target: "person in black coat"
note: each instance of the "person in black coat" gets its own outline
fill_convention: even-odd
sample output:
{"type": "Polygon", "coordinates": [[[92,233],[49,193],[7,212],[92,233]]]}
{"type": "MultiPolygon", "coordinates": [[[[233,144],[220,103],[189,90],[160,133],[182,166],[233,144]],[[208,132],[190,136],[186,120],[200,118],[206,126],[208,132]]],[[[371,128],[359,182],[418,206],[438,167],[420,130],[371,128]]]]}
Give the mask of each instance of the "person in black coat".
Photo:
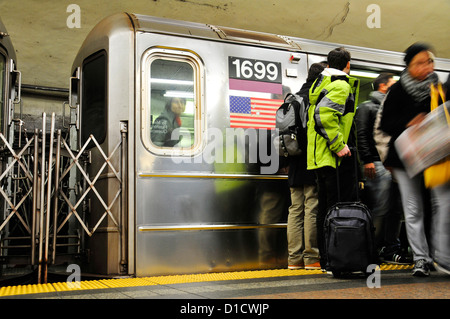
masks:
{"type": "Polygon", "coordinates": [[[399,237],[401,228],[402,210],[399,203],[397,184],[393,182],[391,174],[384,166],[378,153],[373,135],[375,120],[379,109],[390,87],[396,82],[392,73],[383,73],[376,78],[373,82],[374,91],[370,93],[370,98],[359,105],[356,111],[355,120],[357,131],[357,142],[358,150],[364,169],[364,201],[372,213],[373,221],[375,228],[375,243],[379,253],[380,261],[385,262],[399,264],[410,264],[411,260],[405,256],[401,251],[401,245],[399,237]]]}
{"type": "Polygon", "coordinates": [[[434,71],[434,56],[429,45],[422,43],[415,43],[406,50],[404,60],[407,66],[401,75],[399,81],[391,87],[384,103],[380,123],[380,129],[391,136],[387,157],[384,164],[392,170],[393,174],[399,185],[405,219],[406,232],[412,251],[415,265],[412,274],[416,276],[428,276],[431,263],[433,262],[425,230],[425,224],[426,194],[423,187],[423,173],[410,178],[406,172],[403,164],[397,153],[394,142],[406,128],[419,122],[430,111],[431,93],[431,85],[436,85],[439,81],[438,75],[434,71]]]}
{"type": "MultiPolygon", "coordinates": [[[[317,241],[316,218],[318,206],[318,196],[315,175],[313,171],[308,171],[306,162],[307,156],[307,138],[306,131],[301,130],[298,137],[300,149],[303,151],[299,156],[293,156],[289,158],[289,166],[288,179],[291,195],[291,205],[289,208],[287,231],[288,247],[288,269],[320,269],[319,256],[317,241]]],[[[324,63],[315,63],[310,66],[306,83],[305,82],[297,94],[304,98],[305,105],[309,105],[309,90],[316,79],[327,65],[324,63]]]]}
{"type": "Polygon", "coordinates": [[[158,146],[163,147],[173,147],[180,142],[183,136],[179,136],[177,140],[172,140],[172,132],[177,129],[181,127],[181,122],[180,115],[185,111],[186,105],[186,100],[183,98],[173,97],[168,100],[163,111],[160,116],[156,119],[152,125],[151,132],[151,137],[152,143],[158,146]]]}

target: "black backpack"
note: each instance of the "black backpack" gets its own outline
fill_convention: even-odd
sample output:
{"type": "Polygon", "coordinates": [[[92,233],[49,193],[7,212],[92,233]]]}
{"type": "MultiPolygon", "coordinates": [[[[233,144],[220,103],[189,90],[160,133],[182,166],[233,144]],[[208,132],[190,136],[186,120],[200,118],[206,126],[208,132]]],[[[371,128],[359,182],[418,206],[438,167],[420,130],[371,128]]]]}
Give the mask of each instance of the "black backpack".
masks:
{"type": "Polygon", "coordinates": [[[303,97],[296,94],[288,93],[285,98],[283,103],[276,112],[276,127],[279,133],[279,137],[274,139],[274,144],[278,155],[286,157],[291,156],[296,156],[301,155],[302,151],[299,145],[300,130],[306,130],[308,115],[308,109],[309,103],[305,102],[303,97]]]}

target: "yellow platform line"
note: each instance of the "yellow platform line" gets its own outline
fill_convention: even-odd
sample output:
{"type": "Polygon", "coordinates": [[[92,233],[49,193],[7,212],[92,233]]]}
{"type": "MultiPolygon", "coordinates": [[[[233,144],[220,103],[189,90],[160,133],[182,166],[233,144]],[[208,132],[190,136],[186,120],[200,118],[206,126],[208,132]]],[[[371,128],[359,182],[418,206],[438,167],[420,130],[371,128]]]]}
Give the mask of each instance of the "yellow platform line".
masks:
{"type": "Polygon", "coordinates": [[[100,281],[96,280],[95,280],[90,281],[70,282],[69,283],[65,282],[55,283],[52,284],[54,287],[56,291],[70,291],[78,290],[99,289],[104,289],[109,288],[109,287],[105,285],[100,281]]]}
{"type": "Polygon", "coordinates": [[[35,285],[23,285],[15,286],[1,287],[0,290],[0,296],[6,296],[19,295],[28,294],[43,293],[54,292],[55,290],[52,284],[37,284],[35,285]]]}
{"type": "Polygon", "coordinates": [[[149,277],[145,277],[145,279],[156,284],[161,285],[171,284],[192,283],[196,282],[219,281],[239,280],[246,279],[268,278],[272,277],[295,276],[305,275],[322,274],[322,270],[306,270],[302,269],[298,270],[280,269],[276,269],[274,270],[243,271],[235,272],[214,273],[200,274],[176,275],[149,277]]]}
{"type": "MultiPolygon", "coordinates": [[[[27,285],[0,287],[0,297],[7,296],[42,293],[99,289],[117,288],[160,285],[164,285],[190,283],[216,281],[223,281],[251,279],[296,276],[324,274],[321,270],[309,270],[301,269],[297,270],[281,269],[275,269],[271,270],[244,271],[216,273],[198,274],[176,275],[148,277],[134,278],[106,279],[68,283],[64,282],[43,284],[27,285]]],[[[382,264],[380,267],[381,271],[398,270],[412,269],[414,265],[400,265],[382,264]]]]}
{"type": "Polygon", "coordinates": [[[403,265],[387,264],[383,264],[379,266],[382,271],[391,270],[404,270],[413,269],[414,265],[413,264],[407,265],[403,265]]]}
{"type": "Polygon", "coordinates": [[[122,279],[108,279],[100,280],[103,284],[110,288],[114,288],[133,287],[144,286],[157,285],[157,283],[149,281],[147,278],[126,278],[122,279]]]}

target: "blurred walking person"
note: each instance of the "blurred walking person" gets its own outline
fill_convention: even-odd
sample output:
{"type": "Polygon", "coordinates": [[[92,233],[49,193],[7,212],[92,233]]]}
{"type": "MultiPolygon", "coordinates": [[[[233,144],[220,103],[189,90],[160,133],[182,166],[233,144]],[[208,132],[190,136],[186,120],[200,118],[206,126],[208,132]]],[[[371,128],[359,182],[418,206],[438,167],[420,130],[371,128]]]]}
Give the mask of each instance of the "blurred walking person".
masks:
{"type": "Polygon", "coordinates": [[[404,60],[406,64],[406,68],[401,75],[399,81],[392,86],[383,105],[383,109],[380,122],[380,129],[391,136],[387,157],[384,163],[386,167],[392,168],[393,174],[399,185],[404,213],[406,230],[409,243],[413,252],[414,268],[412,272],[413,276],[428,276],[430,272],[430,266],[433,261],[425,230],[425,207],[424,200],[426,196],[423,184],[423,173],[410,178],[406,172],[402,162],[397,153],[394,142],[406,128],[423,119],[424,115],[430,112],[431,94],[431,85],[436,85],[439,81],[438,76],[434,71],[434,55],[430,46],[423,43],[415,43],[406,49],[404,60]]]}

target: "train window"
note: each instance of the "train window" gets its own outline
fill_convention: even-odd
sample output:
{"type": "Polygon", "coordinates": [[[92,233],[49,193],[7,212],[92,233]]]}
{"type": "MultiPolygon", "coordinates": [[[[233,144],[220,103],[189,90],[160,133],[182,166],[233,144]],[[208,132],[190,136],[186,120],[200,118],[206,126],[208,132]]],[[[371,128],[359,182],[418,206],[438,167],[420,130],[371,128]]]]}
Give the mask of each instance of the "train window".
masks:
{"type": "MultiPolygon", "coordinates": [[[[360,85],[358,103],[359,104],[369,99],[370,98],[370,94],[373,90],[373,81],[382,73],[389,73],[398,74],[398,71],[388,70],[380,71],[382,70],[371,70],[359,69],[355,68],[350,71],[350,76],[354,77],[359,79],[360,85]]],[[[397,80],[399,79],[399,75],[395,75],[393,79],[397,80]]]]}
{"type": "Polygon", "coordinates": [[[102,143],[106,137],[107,87],[107,80],[106,53],[103,51],[86,59],[83,64],[82,71],[82,84],[81,107],[81,144],[83,145],[88,139],[91,133],[99,143],[102,143]]]}
{"type": "Polygon", "coordinates": [[[202,68],[198,57],[189,52],[163,49],[151,49],[144,57],[143,88],[143,139],[151,151],[161,155],[172,155],[177,153],[181,155],[191,155],[199,144],[201,131],[200,126],[200,103],[202,68]]]}
{"type": "Polygon", "coordinates": [[[6,64],[6,60],[4,55],[0,54],[0,117],[1,115],[0,124],[0,132],[3,132],[3,114],[4,106],[5,100],[4,102],[5,96],[5,78],[6,64]]]}

